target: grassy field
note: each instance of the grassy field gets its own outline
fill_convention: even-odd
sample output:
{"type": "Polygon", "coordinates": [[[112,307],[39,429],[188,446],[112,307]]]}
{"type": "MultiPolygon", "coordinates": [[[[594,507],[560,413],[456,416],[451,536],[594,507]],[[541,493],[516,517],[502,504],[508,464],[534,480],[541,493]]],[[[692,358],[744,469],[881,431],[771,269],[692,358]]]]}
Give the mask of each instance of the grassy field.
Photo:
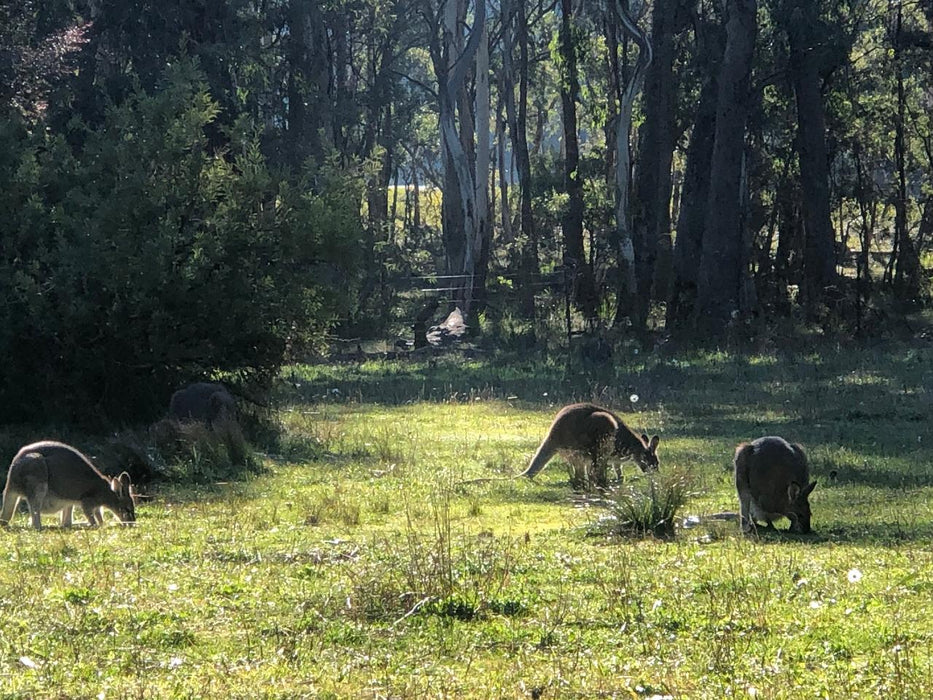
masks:
{"type": "MultiPolygon", "coordinates": [[[[892,344],[866,348],[850,347],[744,356],[721,353],[620,358],[614,371],[594,374],[542,363],[485,364],[479,361],[293,368],[283,376],[280,443],[265,459],[266,471],[245,481],[199,487],[159,486],[139,509],[137,527],[31,531],[24,513],[0,537],[0,698],[308,697],[331,698],[926,698],[933,683],[933,346],[892,344]],[[681,515],[701,517],[670,540],[605,536],[605,508],[569,488],[567,470],[555,459],[534,482],[506,478],[523,469],[559,406],[573,399],[592,399],[613,406],[633,428],[661,433],[661,469],[689,473],[695,491],[681,515]],[[764,534],[760,539],[740,537],[737,523],[705,520],[701,516],[738,509],[729,467],[736,442],[767,434],[780,434],[807,446],[818,486],[812,497],[814,535],[764,534]]],[[[626,484],[642,478],[626,464],[626,484]]]]}

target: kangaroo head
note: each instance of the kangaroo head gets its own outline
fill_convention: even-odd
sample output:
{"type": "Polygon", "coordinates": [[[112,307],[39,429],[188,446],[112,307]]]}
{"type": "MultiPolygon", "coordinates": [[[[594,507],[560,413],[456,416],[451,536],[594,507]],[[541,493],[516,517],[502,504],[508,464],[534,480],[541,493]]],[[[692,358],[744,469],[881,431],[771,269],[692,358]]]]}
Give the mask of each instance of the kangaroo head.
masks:
{"type": "Polygon", "coordinates": [[[127,472],[123,472],[117,477],[110,481],[111,490],[116,494],[116,513],[120,519],[125,524],[134,523],[136,519],[135,516],[136,492],[131,482],[131,477],[127,472]]]}
{"type": "Polygon", "coordinates": [[[803,534],[811,533],[811,511],[808,499],[809,495],[818,483],[814,481],[803,488],[796,482],[791,482],[788,486],[788,511],[787,516],[791,522],[790,530],[803,534]]]}
{"type": "Polygon", "coordinates": [[[659,460],[657,454],[657,449],[660,438],[656,435],[650,438],[645,434],[641,434],[641,441],[643,449],[637,450],[634,456],[636,462],[644,472],[651,471],[657,471],[659,467],[659,460]]]}

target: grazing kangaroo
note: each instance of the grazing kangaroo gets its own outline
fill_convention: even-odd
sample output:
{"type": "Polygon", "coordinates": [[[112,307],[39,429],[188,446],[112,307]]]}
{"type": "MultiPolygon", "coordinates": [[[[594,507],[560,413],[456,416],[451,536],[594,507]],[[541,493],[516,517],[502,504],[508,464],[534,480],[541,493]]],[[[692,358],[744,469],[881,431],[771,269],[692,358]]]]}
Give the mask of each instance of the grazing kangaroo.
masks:
{"type": "Polygon", "coordinates": [[[606,466],[608,460],[616,459],[615,472],[621,480],[621,468],[618,462],[633,459],[643,471],[658,470],[659,462],[657,455],[658,435],[649,439],[647,435],[639,436],[629,428],[611,411],[592,404],[582,403],[567,406],[559,411],[552,423],[545,438],[537,450],[523,476],[532,477],[542,470],[555,453],[564,453],[573,464],[574,472],[572,480],[575,486],[584,486],[591,482],[601,487],[607,483],[606,466]]]}
{"type": "Polygon", "coordinates": [[[805,534],[811,532],[811,511],[808,498],[818,482],[809,482],[809,464],[803,449],[799,444],[792,444],[779,437],[769,436],[738,445],[734,458],[735,482],[740,503],[740,517],[742,530],[747,533],[754,529],[756,521],[765,521],[769,529],[773,529],[773,521],[785,517],[790,520],[789,531],[805,534]]]}
{"type": "Polygon", "coordinates": [[[69,445],[52,441],[42,441],[23,447],[12,460],[3,494],[0,523],[7,526],[15,513],[20,499],[25,499],[29,507],[33,526],[41,530],[41,514],[51,514],[61,511],[61,527],[71,527],[74,506],[81,507],[90,525],[97,526],[103,524],[102,509],[107,508],[117,515],[123,523],[135,523],[135,493],[129,476],[125,471],[117,478],[109,479],[99,472],[84,454],[69,445]]]}

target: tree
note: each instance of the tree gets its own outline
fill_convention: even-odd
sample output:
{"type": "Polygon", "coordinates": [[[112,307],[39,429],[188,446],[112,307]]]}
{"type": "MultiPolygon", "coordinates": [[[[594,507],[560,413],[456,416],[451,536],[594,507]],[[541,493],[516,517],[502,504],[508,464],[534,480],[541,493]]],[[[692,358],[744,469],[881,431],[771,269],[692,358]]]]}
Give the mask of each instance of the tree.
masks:
{"type": "MultiPolygon", "coordinates": [[[[630,319],[638,329],[643,328],[647,301],[643,305],[639,300],[638,279],[630,203],[631,172],[630,139],[633,105],[645,74],[652,62],[652,48],[647,36],[637,25],[622,0],[614,0],[614,13],[625,33],[633,39],[639,48],[636,64],[622,92],[618,95],[619,105],[616,127],[615,154],[615,212],[620,274],[615,324],[619,325],[624,318],[630,319]]],[[[638,261],[648,265],[649,261],[638,261]]]]}
{"type": "Polygon", "coordinates": [[[718,18],[696,17],[694,21],[697,48],[694,60],[701,84],[699,90],[698,105],[694,114],[686,156],[686,164],[681,193],[677,235],[673,253],[673,280],[667,310],[666,322],[669,327],[683,324],[693,318],[699,281],[699,264],[703,243],[703,233],[708,211],[711,165],[716,129],[716,111],[720,70],[725,44],[725,34],[718,18]]]}
{"type": "Polygon", "coordinates": [[[561,14],[557,45],[558,49],[564,160],[563,179],[567,203],[561,221],[563,236],[563,262],[566,268],[571,271],[574,286],[573,295],[576,303],[589,322],[595,321],[597,306],[597,296],[592,272],[585,253],[583,219],[584,215],[583,180],[580,164],[576,103],[579,92],[576,49],[573,27],[573,9],[571,0],[560,0],[561,14]]]}
{"type": "Polygon", "coordinates": [[[635,181],[633,221],[632,227],[635,232],[638,280],[638,307],[635,314],[638,327],[644,327],[652,298],[668,299],[670,290],[672,251],[670,208],[672,189],[671,169],[676,138],[675,109],[677,82],[673,68],[676,55],[675,39],[687,16],[683,0],[655,0],[652,10],[651,40],[652,58],[646,70],[643,103],[644,116],[638,141],[638,169],[635,181]]]}
{"type": "MultiPolygon", "coordinates": [[[[447,256],[447,273],[459,277],[457,300],[462,304],[462,310],[467,317],[471,312],[475,293],[473,285],[478,263],[476,254],[482,247],[488,219],[487,211],[479,212],[477,203],[476,144],[475,125],[467,88],[467,77],[475,59],[481,42],[485,40],[485,2],[476,2],[473,25],[464,44],[462,34],[467,12],[467,0],[445,2],[438,10],[426,2],[422,7],[422,15],[430,32],[429,46],[437,84],[438,117],[444,165],[443,229],[447,256]]],[[[481,137],[488,150],[488,123],[486,131],[481,137]]]]}
{"type": "Polygon", "coordinates": [[[820,4],[809,0],[789,0],[781,9],[779,16],[783,21],[790,48],[789,72],[795,98],[798,124],[796,144],[799,161],[800,185],[805,236],[804,259],[804,294],[806,302],[811,306],[823,298],[825,289],[836,282],[834,235],[830,214],[829,165],[826,144],[826,130],[822,91],[822,74],[831,69],[832,52],[827,49],[832,33],[819,16],[820,4]]]}
{"type": "Polygon", "coordinates": [[[704,223],[695,314],[696,327],[706,335],[721,332],[739,308],[743,260],[742,180],[743,176],[745,129],[748,112],[750,76],[757,28],[757,0],[729,0],[727,6],[726,45],[718,81],[715,133],[711,158],[709,198],[704,223]]]}

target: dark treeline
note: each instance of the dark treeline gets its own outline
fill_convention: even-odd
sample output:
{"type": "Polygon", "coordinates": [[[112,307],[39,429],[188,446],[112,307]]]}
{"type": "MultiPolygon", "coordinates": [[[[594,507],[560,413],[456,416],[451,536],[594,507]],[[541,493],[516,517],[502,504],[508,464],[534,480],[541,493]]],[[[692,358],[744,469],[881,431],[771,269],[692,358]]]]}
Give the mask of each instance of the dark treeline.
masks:
{"type": "Polygon", "coordinates": [[[933,232],[933,2],[878,0],[490,0],[183,0],[169,4],[143,0],[1,0],[0,5],[0,324],[0,418],[90,420],[153,415],[180,382],[221,372],[247,379],[267,379],[289,358],[307,352],[328,330],[379,337],[409,325],[430,299],[410,291],[443,276],[444,301],[459,305],[474,328],[510,328],[528,344],[556,326],[540,296],[552,292],[542,280],[564,280],[577,327],[613,342],[662,329],[704,339],[759,320],[790,319],[858,335],[883,315],[906,313],[928,302],[933,232]]]}

